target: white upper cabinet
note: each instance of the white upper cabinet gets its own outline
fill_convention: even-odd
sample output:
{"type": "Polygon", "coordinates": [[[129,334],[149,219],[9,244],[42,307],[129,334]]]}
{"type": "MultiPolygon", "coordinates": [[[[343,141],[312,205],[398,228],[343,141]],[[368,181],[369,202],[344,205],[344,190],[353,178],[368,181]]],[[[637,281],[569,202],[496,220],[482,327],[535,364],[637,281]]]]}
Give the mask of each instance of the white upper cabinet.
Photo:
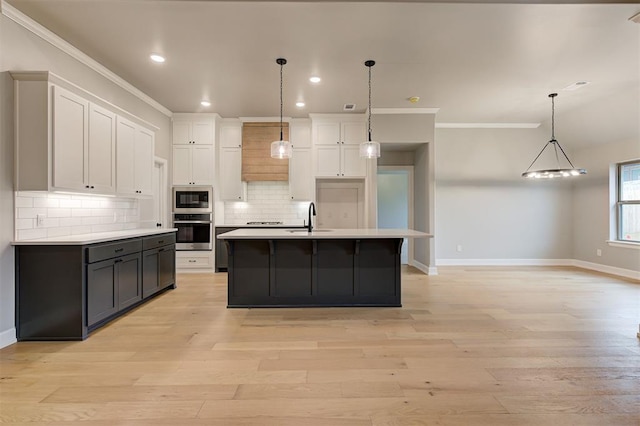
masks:
{"type": "Polygon", "coordinates": [[[16,169],[15,190],[49,191],[56,190],[94,194],[105,194],[140,195],[151,194],[155,132],[122,117],[137,118],[121,110],[116,114],[116,107],[48,72],[25,71],[12,73],[15,89],[16,142],[15,149],[16,169]],[[119,183],[124,190],[120,192],[119,183]]]}
{"type": "Polygon", "coordinates": [[[313,169],[316,177],[338,178],[347,177],[366,177],[366,161],[359,157],[359,144],[366,140],[366,126],[364,120],[354,120],[353,116],[342,118],[314,119],[312,127],[314,151],[313,159],[314,165],[313,169]]]}
{"type": "Polygon", "coordinates": [[[312,157],[311,124],[310,120],[306,119],[292,119],[290,122],[289,133],[289,138],[292,145],[292,156],[289,161],[289,195],[291,200],[308,201],[313,200],[314,178],[312,168],[312,157]]]}
{"type": "Polygon", "coordinates": [[[242,121],[234,119],[223,119],[220,125],[219,133],[219,166],[218,183],[220,199],[224,201],[245,201],[246,183],[242,182],[241,178],[242,160],[242,121]]]}
{"type": "Polygon", "coordinates": [[[214,141],[214,125],[213,121],[208,119],[202,120],[185,120],[182,118],[178,120],[173,121],[173,145],[186,145],[190,144],[195,145],[213,145],[214,141]]]}
{"type": "Polygon", "coordinates": [[[59,189],[102,194],[111,194],[115,192],[115,113],[100,107],[62,88],[53,86],[53,147],[52,151],[53,167],[52,185],[53,189],[59,189]]]}
{"type": "Polygon", "coordinates": [[[154,154],[154,133],[135,124],[135,123],[118,116],[116,134],[117,186],[117,193],[125,195],[152,195],[153,191],[152,185],[152,181],[154,154]]]}
{"type": "Polygon", "coordinates": [[[88,123],[89,111],[89,101],[59,87],[53,87],[53,148],[52,152],[53,160],[53,179],[52,183],[54,188],[83,191],[90,188],[88,181],[89,176],[88,169],[89,127],[88,123]]]}
{"type": "Polygon", "coordinates": [[[88,165],[89,179],[88,183],[91,188],[100,193],[115,193],[116,184],[116,114],[110,111],[90,103],[89,116],[89,134],[88,165]]]}
{"type": "Polygon", "coordinates": [[[239,122],[232,124],[222,124],[220,128],[220,139],[219,143],[220,147],[230,148],[235,147],[242,147],[242,124],[239,122]]]}
{"type": "Polygon", "coordinates": [[[178,114],[174,117],[173,126],[173,177],[172,181],[174,185],[214,185],[215,155],[214,143],[215,139],[216,119],[217,115],[191,114],[178,114]]]}

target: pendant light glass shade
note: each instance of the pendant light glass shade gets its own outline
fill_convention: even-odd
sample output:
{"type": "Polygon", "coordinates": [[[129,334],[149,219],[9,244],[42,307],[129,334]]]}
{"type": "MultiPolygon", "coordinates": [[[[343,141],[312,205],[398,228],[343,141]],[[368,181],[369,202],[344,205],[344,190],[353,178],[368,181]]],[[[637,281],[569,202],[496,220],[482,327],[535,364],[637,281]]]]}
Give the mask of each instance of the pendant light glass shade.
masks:
{"type": "Polygon", "coordinates": [[[272,142],[270,146],[270,154],[272,158],[281,159],[287,159],[292,157],[292,146],[290,142],[283,140],[283,66],[288,62],[283,58],[277,58],[276,63],[280,65],[280,140],[272,142]]]}
{"type": "Polygon", "coordinates": [[[582,175],[587,173],[586,169],[576,168],[572,163],[558,141],[555,138],[554,103],[554,99],[557,95],[557,93],[553,93],[548,95],[552,101],[552,134],[551,139],[543,148],[530,165],[526,171],[522,173],[522,177],[536,179],[543,179],[564,178],[582,175]],[[530,171],[531,168],[539,158],[545,150],[550,144],[554,148],[557,165],[557,168],[551,168],[530,171]],[[560,164],[560,157],[559,152],[563,155],[570,167],[562,167],[560,164]]]}
{"type": "Polygon", "coordinates": [[[368,75],[369,75],[368,82],[368,86],[369,90],[368,95],[368,140],[360,144],[359,153],[360,157],[370,159],[376,158],[380,157],[381,153],[380,142],[372,141],[371,134],[371,67],[375,65],[375,61],[371,60],[368,60],[363,64],[369,68],[368,75]]]}

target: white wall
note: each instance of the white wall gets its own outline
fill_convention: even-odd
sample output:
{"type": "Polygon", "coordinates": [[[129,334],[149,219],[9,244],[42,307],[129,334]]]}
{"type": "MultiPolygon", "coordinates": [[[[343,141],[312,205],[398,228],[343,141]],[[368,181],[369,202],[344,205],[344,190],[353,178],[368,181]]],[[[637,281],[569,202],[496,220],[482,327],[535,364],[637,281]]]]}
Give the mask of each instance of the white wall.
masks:
{"type": "Polygon", "coordinates": [[[13,82],[7,71],[12,70],[48,70],[119,107],[158,127],[155,140],[155,153],[159,157],[171,160],[170,130],[171,126],[170,118],[113,82],[24,28],[0,13],[0,347],[5,346],[15,340],[14,252],[10,242],[13,238],[14,229],[13,178],[13,82]]]}
{"type": "Polygon", "coordinates": [[[505,260],[524,259],[572,259],[572,222],[571,183],[557,181],[524,180],[521,175],[550,136],[542,129],[436,129],[436,255],[438,264],[454,263],[467,264],[479,259],[505,260]],[[460,244],[462,251],[456,251],[460,244]]]}

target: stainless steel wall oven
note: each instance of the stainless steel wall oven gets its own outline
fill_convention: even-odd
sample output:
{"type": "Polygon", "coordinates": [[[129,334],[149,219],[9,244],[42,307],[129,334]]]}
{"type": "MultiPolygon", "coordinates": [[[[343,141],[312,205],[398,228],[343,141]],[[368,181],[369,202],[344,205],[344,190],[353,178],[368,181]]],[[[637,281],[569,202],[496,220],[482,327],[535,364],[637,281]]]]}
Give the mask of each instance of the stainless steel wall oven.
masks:
{"type": "Polygon", "coordinates": [[[213,246],[213,215],[210,213],[174,213],[173,218],[173,226],[178,229],[176,236],[176,250],[212,250],[213,246]]]}

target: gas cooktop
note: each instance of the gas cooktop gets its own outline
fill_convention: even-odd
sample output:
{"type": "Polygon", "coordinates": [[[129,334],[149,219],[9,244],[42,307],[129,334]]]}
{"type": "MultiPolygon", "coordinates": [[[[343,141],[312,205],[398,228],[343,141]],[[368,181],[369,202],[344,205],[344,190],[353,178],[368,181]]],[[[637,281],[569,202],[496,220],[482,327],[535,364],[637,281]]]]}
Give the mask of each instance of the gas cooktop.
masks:
{"type": "Polygon", "coordinates": [[[284,223],[281,221],[251,221],[246,223],[248,225],[281,225],[284,223]]]}

